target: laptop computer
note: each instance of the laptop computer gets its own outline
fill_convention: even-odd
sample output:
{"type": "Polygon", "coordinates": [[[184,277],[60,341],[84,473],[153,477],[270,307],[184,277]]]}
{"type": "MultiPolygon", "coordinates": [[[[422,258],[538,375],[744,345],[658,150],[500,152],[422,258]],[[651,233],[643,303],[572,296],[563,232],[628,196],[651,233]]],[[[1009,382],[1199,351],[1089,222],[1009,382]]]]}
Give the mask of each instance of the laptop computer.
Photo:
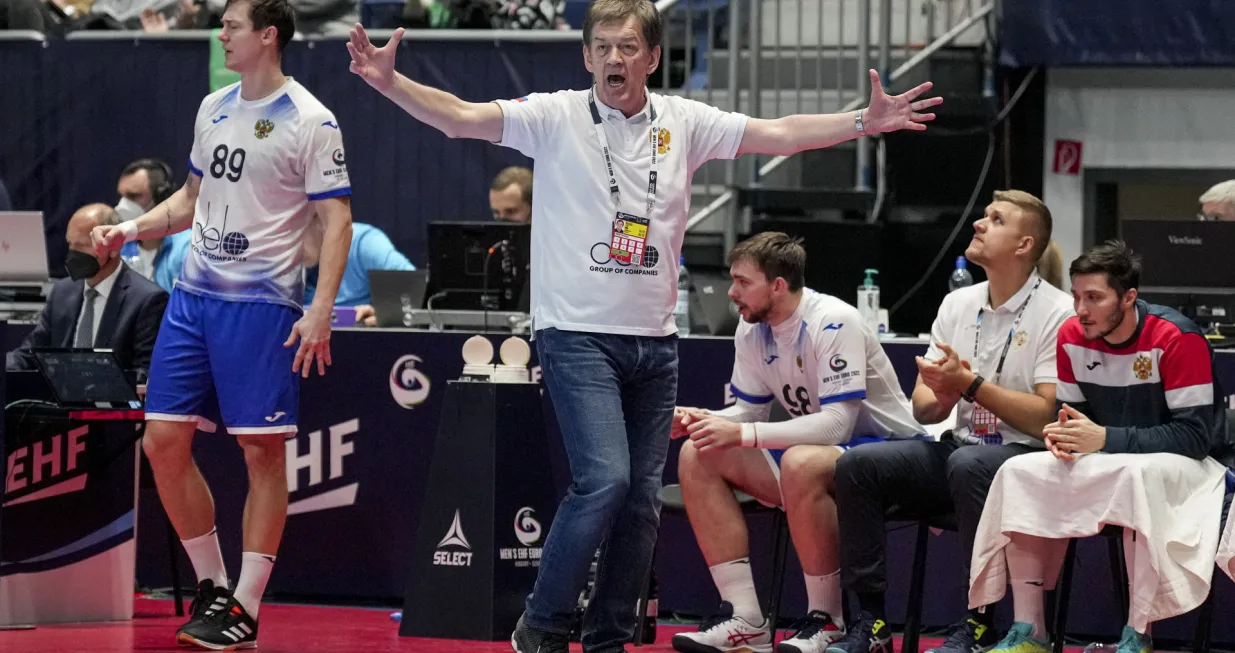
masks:
{"type": "Polygon", "coordinates": [[[12,286],[17,285],[40,285],[49,279],[42,212],[0,212],[0,284],[12,286]]]}
{"type": "Polygon", "coordinates": [[[33,351],[40,371],[46,380],[59,406],[68,409],[101,409],[134,410],[142,408],[142,404],[111,349],[68,349],[46,348],[33,351]]]}
{"type": "Polygon", "coordinates": [[[368,275],[371,295],[378,327],[402,327],[411,325],[410,311],[423,309],[428,282],[428,270],[369,270],[368,275]]]}
{"type": "Polygon", "coordinates": [[[693,289],[691,311],[692,332],[697,333],[701,332],[716,336],[734,336],[740,319],[737,310],[727,295],[732,283],[727,270],[698,270],[691,268],[691,276],[693,289]]]}

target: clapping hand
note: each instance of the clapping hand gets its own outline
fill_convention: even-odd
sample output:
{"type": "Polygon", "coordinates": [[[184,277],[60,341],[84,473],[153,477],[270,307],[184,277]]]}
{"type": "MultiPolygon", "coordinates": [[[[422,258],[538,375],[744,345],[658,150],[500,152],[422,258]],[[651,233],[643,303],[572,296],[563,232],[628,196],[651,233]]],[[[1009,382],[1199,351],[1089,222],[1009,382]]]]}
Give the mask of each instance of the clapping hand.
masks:
{"type": "Polygon", "coordinates": [[[924,385],[931,389],[940,400],[951,400],[954,404],[972,383],[974,376],[971,371],[969,362],[961,359],[955,350],[945,343],[937,343],[937,348],[945,355],[934,361],[929,361],[922,357],[915,357],[924,385]]]}
{"type": "Polygon", "coordinates": [[[1076,453],[1092,453],[1100,451],[1106,444],[1106,428],[1095,423],[1078,411],[1067,404],[1063,404],[1062,408],[1059,412],[1059,421],[1047,425],[1043,431],[1047,447],[1060,459],[1073,460],[1076,453]]]}

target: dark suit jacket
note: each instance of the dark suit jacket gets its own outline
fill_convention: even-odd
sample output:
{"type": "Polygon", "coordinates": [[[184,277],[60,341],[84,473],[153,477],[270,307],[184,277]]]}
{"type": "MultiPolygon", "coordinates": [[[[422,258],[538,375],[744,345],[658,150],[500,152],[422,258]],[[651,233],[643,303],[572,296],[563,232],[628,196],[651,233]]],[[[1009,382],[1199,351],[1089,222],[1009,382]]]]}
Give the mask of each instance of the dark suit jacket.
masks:
{"type": "MultiPolygon", "coordinates": [[[[144,382],[160,325],[169,297],[166,291],[135,272],[122,262],[113,288],[107,299],[95,338],[95,348],[112,348],[122,368],[139,371],[139,378],[144,382]]],[[[6,355],[6,369],[15,370],[38,369],[31,350],[40,347],[71,347],[84,300],[84,282],[65,278],[54,284],[36,326],[19,348],[6,355]]]]}

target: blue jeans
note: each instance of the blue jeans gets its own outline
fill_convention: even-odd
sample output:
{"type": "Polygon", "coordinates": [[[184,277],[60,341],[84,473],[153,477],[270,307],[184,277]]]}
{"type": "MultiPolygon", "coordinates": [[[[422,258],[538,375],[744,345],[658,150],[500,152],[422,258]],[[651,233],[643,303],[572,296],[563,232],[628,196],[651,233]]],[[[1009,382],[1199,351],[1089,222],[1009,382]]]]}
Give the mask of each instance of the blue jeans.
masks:
{"type": "Polygon", "coordinates": [[[584,618],[582,643],[586,652],[618,650],[631,639],[635,627],[637,602],[653,555],[659,523],[659,492],[668,449],[670,426],[677,393],[677,336],[654,338],[544,329],[536,334],[539,360],[562,433],[573,482],[562,500],[544,546],[538,580],[526,603],[525,624],[539,630],[567,634],[594,555],[600,547],[595,589],[584,618]]]}

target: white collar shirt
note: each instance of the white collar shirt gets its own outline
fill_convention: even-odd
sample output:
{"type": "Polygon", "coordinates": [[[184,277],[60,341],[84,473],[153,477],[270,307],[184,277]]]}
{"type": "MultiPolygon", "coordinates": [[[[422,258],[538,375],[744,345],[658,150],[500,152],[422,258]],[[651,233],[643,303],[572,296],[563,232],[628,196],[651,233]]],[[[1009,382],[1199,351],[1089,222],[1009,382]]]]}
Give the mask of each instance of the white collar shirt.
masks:
{"type": "Polygon", "coordinates": [[[629,118],[597,101],[596,108],[609,148],[620,201],[616,206],[610,192],[610,181],[589,102],[589,90],[571,90],[497,102],[503,111],[503,134],[500,143],[535,159],[531,245],[531,300],[534,329],[556,328],[564,330],[661,337],[677,332],[672,313],[676,302],[679,259],[691,198],[691,176],[709,159],[731,159],[737,156],[748,118],[688,99],[649,93],[644,109],[629,118]],[[647,232],[641,244],[614,234],[625,224],[647,218],[647,232]],[[647,212],[653,146],[658,154],[652,213],[647,212]],[[637,249],[641,260],[623,259],[621,252],[637,249]],[[619,213],[633,215],[634,221],[621,220],[619,213]]]}
{"type": "MultiPolygon", "coordinates": [[[[1053,384],[1057,383],[1056,348],[1058,329],[1073,313],[1072,297],[1044,281],[1034,272],[1016,294],[998,307],[990,306],[988,282],[984,282],[954,291],[945,297],[933,325],[927,359],[936,360],[944,355],[937,345],[944,342],[954,349],[962,360],[970,360],[971,368],[988,382],[1016,392],[1033,393],[1037,384],[1053,384]],[[1011,332],[1011,341],[1001,373],[997,373],[1000,359],[1011,332]],[[1018,312],[1028,298],[1020,323],[1012,333],[1018,312]],[[980,331],[977,323],[982,313],[980,331]]],[[[984,439],[973,434],[973,419],[975,404],[962,399],[957,405],[957,417],[952,436],[963,444],[980,444],[984,439]]],[[[1033,437],[1016,429],[1002,420],[997,418],[995,442],[1028,444],[1043,447],[1041,436],[1033,437]]]]}

